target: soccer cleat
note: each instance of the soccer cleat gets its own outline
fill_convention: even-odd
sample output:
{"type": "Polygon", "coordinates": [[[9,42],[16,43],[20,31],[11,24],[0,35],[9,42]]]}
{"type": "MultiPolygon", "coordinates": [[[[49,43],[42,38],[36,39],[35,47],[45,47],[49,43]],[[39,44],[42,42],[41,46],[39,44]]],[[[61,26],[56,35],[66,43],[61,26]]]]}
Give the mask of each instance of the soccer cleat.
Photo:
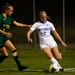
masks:
{"type": "Polygon", "coordinates": [[[25,66],[21,65],[19,68],[19,71],[23,71],[23,70],[28,68],[30,66],[25,66]]]}
{"type": "Polygon", "coordinates": [[[64,72],[64,69],[60,69],[59,72],[64,72]]]}

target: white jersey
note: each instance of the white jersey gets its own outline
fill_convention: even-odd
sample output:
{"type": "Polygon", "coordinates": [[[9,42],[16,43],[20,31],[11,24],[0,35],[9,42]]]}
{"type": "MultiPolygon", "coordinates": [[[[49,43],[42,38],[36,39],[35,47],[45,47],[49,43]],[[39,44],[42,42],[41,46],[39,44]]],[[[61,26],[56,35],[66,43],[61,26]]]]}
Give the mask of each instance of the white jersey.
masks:
{"type": "Polygon", "coordinates": [[[51,34],[50,33],[50,32],[55,30],[55,28],[53,24],[51,22],[47,21],[45,23],[41,23],[39,20],[38,22],[34,23],[32,27],[30,28],[33,32],[36,28],[37,29],[39,36],[40,44],[47,44],[51,42],[51,41],[55,41],[54,40],[51,34]]]}

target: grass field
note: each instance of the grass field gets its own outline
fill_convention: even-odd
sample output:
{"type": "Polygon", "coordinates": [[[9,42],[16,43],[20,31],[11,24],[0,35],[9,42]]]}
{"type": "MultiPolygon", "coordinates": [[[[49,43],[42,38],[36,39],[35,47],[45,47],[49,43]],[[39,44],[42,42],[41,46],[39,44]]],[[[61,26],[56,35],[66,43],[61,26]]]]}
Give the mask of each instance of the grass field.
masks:
{"type": "MultiPolygon", "coordinates": [[[[27,71],[22,72],[18,72],[17,66],[13,58],[12,57],[11,52],[9,52],[9,57],[4,61],[2,62],[4,63],[0,63],[0,75],[61,75],[59,74],[64,75],[75,75],[75,71],[71,72],[71,71],[70,69],[67,73],[67,71],[60,73],[51,73],[47,71],[43,71],[45,70],[49,70],[48,69],[51,63],[49,62],[48,58],[44,55],[40,49],[41,48],[32,48],[30,49],[18,50],[18,53],[20,57],[21,61],[22,64],[30,66],[29,67],[29,68],[25,70],[27,71]],[[44,70],[42,71],[36,71],[38,70],[44,70]]],[[[62,52],[63,58],[63,59],[58,62],[62,65],[63,68],[75,68],[75,50],[60,50],[61,54],[62,52]]]]}

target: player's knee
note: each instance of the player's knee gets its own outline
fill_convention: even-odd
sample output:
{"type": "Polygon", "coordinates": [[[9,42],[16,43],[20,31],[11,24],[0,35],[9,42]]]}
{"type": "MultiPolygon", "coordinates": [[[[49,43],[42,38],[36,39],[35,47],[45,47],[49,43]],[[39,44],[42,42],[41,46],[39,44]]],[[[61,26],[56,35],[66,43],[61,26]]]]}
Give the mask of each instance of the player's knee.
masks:
{"type": "Polygon", "coordinates": [[[12,53],[13,58],[14,57],[18,55],[17,50],[13,50],[12,53]]]}
{"type": "Polygon", "coordinates": [[[60,57],[56,57],[57,61],[58,60],[62,59],[60,57]]]}
{"type": "Polygon", "coordinates": [[[62,59],[62,54],[60,52],[58,56],[56,56],[57,61],[58,60],[62,59]]]}
{"type": "Polygon", "coordinates": [[[61,60],[62,58],[63,57],[59,56],[55,58],[58,60],[61,60]]]}
{"type": "Polygon", "coordinates": [[[8,53],[7,53],[3,55],[6,57],[8,57],[8,53]]]}
{"type": "Polygon", "coordinates": [[[12,51],[12,52],[16,50],[15,46],[14,48],[9,49],[12,51]]]}
{"type": "Polygon", "coordinates": [[[60,55],[60,59],[62,59],[62,55],[63,54],[59,53],[60,55]]]}

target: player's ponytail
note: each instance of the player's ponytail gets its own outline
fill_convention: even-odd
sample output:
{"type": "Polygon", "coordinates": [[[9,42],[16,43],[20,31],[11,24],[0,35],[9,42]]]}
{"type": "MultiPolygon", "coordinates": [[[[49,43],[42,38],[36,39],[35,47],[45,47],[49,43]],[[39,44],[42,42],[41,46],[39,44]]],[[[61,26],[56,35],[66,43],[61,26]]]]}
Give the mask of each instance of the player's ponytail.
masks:
{"type": "Polygon", "coordinates": [[[47,20],[52,21],[52,18],[49,16],[47,16],[47,20]]]}

